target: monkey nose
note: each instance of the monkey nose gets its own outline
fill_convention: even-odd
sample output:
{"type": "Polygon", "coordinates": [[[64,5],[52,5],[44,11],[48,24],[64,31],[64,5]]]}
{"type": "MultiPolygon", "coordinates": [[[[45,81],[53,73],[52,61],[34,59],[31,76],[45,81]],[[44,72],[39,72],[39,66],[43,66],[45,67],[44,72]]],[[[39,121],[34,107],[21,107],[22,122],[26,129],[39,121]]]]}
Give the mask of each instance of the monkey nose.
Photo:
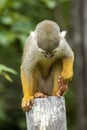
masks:
{"type": "Polygon", "coordinates": [[[50,53],[43,55],[47,58],[50,58],[54,56],[54,54],[51,54],[50,53]]]}

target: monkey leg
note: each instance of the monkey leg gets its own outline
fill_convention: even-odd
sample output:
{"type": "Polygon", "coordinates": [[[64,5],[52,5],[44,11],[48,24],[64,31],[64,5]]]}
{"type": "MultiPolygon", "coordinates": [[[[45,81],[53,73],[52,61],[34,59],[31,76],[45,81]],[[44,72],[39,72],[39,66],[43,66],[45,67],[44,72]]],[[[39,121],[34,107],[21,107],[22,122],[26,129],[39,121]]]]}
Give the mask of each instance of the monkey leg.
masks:
{"type": "Polygon", "coordinates": [[[60,64],[56,64],[53,69],[53,73],[52,71],[53,75],[53,86],[52,95],[55,96],[56,96],[56,92],[57,93],[59,88],[58,83],[58,78],[61,72],[61,65],[60,64]]]}
{"type": "Polygon", "coordinates": [[[53,97],[54,95],[55,97],[58,90],[58,78],[59,74],[58,76],[57,73],[55,73],[54,78],[53,88],[52,93],[53,97]]]}
{"type": "Polygon", "coordinates": [[[34,95],[35,91],[35,89],[36,89],[34,85],[35,85],[35,82],[33,77],[31,76],[27,78],[27,77],[23,70],[21,70],[21,78],[22,82],[23,92],[24,96],[22,100],[22,107],[24,111],[28,111],[32,108],[34,95]]]}
{"type": "Polygon", "coordinates": [[[61,74],[61,76],[65,79],[70,80],[73,76],[73,67],[74,57],[71,57],[67,58],[63,58],[63,68],[61,74]]]}

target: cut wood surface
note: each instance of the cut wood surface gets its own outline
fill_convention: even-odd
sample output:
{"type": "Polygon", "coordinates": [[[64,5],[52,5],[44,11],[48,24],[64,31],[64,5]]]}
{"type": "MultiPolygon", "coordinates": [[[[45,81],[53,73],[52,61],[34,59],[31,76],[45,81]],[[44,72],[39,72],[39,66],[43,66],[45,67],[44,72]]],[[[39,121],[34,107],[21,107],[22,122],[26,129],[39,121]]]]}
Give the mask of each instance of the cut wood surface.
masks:
{"type": "Polygon", "coordinates": [[[32,109],[28,112],[26,112],[27,129],[28,130],[67,130],[66,121],[66,116],[65,101],[64,97],[59,97],[51,96],[47,98],[40,98],[34,99],[34,104],[32,109]]]}

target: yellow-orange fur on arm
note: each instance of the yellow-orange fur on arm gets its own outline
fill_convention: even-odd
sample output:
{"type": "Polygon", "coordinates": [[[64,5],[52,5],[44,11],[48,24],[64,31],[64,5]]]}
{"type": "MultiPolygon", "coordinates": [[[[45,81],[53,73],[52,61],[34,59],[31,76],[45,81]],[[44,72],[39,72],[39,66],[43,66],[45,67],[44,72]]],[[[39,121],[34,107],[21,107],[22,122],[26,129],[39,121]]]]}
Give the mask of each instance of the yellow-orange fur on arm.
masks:
{"type": "Polygon", "coordinates": [[[67,57],[63,58],[63,62],[62,60],[63,64],[63,68],[61,74],[61,75],[64,79],[68,80],[72,79],[73,75],[73,67],[74,57],[73,56],[71,57],[67,57]]]}
{"type": "Polygon", "coordinates": [[[24,96],[22,100],[22,107],[24,110],[29,109],[26,107],[29,107],[30,103],[30,101],[34,98],[33,93],[33,79],[32,78],[28,79],[27,79],[25,74],[23,70],[21,68],[21,78],[22,82],[23,92],[24,96]]]}

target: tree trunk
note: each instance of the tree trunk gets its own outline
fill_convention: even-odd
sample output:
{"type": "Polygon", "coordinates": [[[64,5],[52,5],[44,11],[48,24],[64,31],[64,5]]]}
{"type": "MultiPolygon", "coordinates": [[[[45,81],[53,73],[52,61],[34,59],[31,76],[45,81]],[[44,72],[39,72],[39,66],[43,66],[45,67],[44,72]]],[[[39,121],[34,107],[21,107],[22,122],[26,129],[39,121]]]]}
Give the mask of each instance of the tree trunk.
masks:
{"type": "Polygon", "coordinates": [[[77,117],[78,123],[78,130],[87,130],[87,0],[72,0],[72,21],[73,35],[72,42],[75,54],[75,81],[77,99],[77,115],[78,119],[77,117]]]}

